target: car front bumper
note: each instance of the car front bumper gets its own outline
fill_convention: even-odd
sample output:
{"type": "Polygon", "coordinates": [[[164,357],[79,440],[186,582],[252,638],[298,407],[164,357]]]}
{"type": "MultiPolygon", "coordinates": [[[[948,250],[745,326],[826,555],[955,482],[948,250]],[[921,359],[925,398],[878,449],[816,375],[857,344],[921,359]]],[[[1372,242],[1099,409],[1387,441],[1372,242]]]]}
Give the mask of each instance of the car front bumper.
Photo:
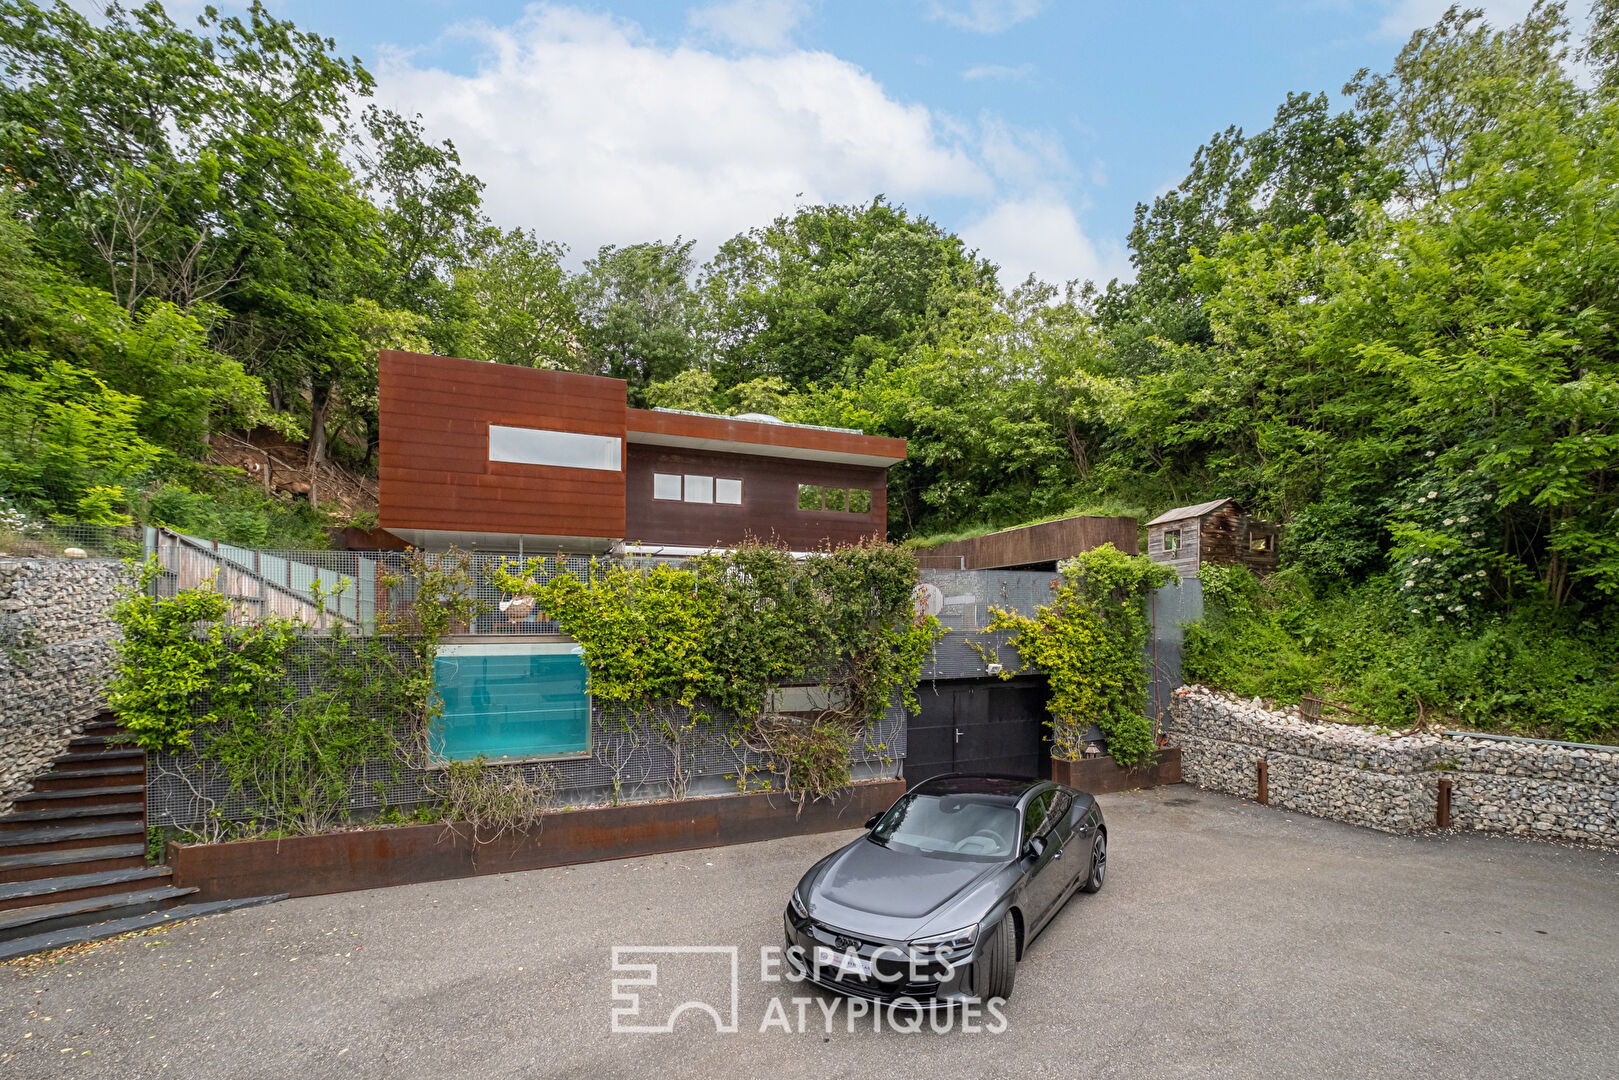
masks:
{"type": "Polygon", "coordinates": [[[950,962],[919,963],[913,972],[909,963],[898,958],[907,952],[905,943],[872,940],[797,915],[790,906],[783,914],[787,964],[795,977],[833,992],[902,1008],[926,1008],[952,1005],[978,1000],[973,988],[973,968],[979,949],[950,958],[950,962]],[[869,978],[814,964],[815,947],[821,945],[843,953],[853,940],[855,953],[873,964],[874,977],[869,978]]]}

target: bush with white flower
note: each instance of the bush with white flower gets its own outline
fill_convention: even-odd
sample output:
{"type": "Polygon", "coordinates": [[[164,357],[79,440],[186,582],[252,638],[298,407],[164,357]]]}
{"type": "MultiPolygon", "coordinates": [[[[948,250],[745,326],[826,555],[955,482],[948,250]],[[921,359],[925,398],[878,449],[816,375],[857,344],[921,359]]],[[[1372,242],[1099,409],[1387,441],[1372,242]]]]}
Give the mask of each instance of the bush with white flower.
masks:
{"type": "Polygon", "coordinates": [[[1474,474],[1451,477],[1430,474],[1402,490],[1396,513],[1387,523],[1396,543],[1390,553],[1390,569],[1405,607],[1413,619],[1439,624],[1465,623],[1488,605],[1493,595],[1490,570],[1499,547],[1496,517],[1486,485],[1474,474]]]}

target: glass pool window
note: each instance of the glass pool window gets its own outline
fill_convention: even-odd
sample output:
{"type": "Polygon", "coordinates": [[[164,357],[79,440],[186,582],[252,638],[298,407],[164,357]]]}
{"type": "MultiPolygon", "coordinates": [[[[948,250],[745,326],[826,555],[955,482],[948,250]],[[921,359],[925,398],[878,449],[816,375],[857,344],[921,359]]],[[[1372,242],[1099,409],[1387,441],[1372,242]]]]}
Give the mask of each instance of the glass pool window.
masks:
{"type": "Polygon", "coordinates": [[[586,690],[586,671],[579,645],[571,643],[513,643],[441,645],[434,663],[434,689],[444,706],[432,732],[432,752],[440,760],[532,758],[588,754],[590,747],[590,703],[586,690]]]}

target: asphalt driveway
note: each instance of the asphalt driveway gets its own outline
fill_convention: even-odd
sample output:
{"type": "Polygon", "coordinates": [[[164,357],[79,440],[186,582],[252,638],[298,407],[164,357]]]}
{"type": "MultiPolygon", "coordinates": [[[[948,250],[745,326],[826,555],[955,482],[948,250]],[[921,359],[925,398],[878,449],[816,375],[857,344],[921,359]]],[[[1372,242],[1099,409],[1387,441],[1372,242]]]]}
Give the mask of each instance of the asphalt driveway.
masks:
{"type": "Polygon", "coordinates": [[[104,946],[48,968],[0,967],[0,1073],[8,1077],[497,1077],[992,1076],[1612,1076],[1619,1072],[1619,1029],[1611,1020],[1619,972],[1619,855],[1499,838],[1394,838],[1179,787],[1103,798],[1111,832],[1109,884],[1098,896],[1077,896],[1029,951],[1004,1018],[978,1017],[977,1030],[903,1032],[799,986],[761,981],[760,947],[779,943],[782,902],[803,868],[853,834],[825,835],[682,854],[282,902],[104,946]],[[656,1025],[679,999],[704,998],[728,1022],[728,952],[647,954],[645,946],[738,947],[737,1031],[719,1034],[712,1016],[689,1009],[666,1035],[613,1032],[613,1008],[627,1009],[620,1026],[656,1025]],[[660,985],[634,987],[615,1002],[613,985],[649,959],[660,964],[660,985]]]}

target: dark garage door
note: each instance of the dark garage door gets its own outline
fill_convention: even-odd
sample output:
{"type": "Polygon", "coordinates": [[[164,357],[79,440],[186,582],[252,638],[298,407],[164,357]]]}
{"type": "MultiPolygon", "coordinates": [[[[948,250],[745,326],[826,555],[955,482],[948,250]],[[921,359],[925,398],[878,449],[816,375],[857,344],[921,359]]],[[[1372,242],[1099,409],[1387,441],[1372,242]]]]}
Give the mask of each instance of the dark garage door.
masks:
{"type": "Polygon", "coordinates": [[[909,719],[904,775],[909,786],[933,776],[945,772],[978,772],[1030,777],[1049,776],[1050,764],[1046,703],[1048,692],[1043,677],[1033,676],[1006,681],[995,679],[924,682],[917,688],[921,713],[909,719]]]}

